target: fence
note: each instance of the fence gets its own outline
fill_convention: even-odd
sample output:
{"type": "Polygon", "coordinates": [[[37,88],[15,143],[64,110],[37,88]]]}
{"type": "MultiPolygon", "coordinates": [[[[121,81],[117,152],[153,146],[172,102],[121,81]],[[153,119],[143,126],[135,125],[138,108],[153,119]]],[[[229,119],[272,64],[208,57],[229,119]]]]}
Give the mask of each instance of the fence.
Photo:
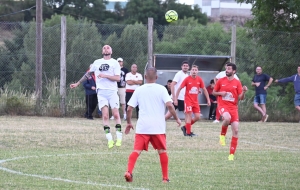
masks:
{"type": "MultiPolygon", "coordinates": [[[[60,17],[57,16],[43,23],[43,86],[42,105],[38,111],[35,105],[35,40],[35,23],[0,23],[0,85],[1,89],[0,100],[0,114],[48,115],[60,116],[59,104],[60,100],[59,86],[60,70],[60,56],[61,34],[60,17]]],[[[94,60],[102,57],[102,45],[109,44],[113,47],[113,58],[123,57],[124,61],[124,66],[128,68],[134,63],[138,64],[139,71],[143,72],[147,59],[147,26],[142,24],[126,25],[108,24],[104,25],[90,23],[86,21],[76,21],[67,17],[67,46],[66,51],[67,73],[66,86],[80,78],[94,60]]],[[[254,110],[252,104],[254,92],[250,84],[255,71],[256,66],[261,66],[265,72],[275,79],[290,76],[296,73],[300,58],[299,46],[300,42],[300,33],[277,32],[237,27],[236,35],[236,54],[235,58],[238,69],[238,74],[242,82],[250,88],[246,100],[240,103],[241,117],[245,120],[255,119],[258,115],[254,110]]],[[[214,23],[206,26],[199,25],[193,26],[181,26],[171,25],[167,26],[155,25],[153,42],[154,53],[165,54],[187,54],[210,55],[230,55],[231,40],[231,30],[225,29],[220,23],[214,23]]],[[[275,115],[269,119],[276,121],[296,121],[298,116],[293,105],[293,92],[292,84],[286,85],[272,85],[268,92],[267,105],[270,115],[275,115]]],[[[84,107],[84,93],[82,87],[71,91],[68,87],[66,99],[66,116],[82,115],[84,107]]]]}

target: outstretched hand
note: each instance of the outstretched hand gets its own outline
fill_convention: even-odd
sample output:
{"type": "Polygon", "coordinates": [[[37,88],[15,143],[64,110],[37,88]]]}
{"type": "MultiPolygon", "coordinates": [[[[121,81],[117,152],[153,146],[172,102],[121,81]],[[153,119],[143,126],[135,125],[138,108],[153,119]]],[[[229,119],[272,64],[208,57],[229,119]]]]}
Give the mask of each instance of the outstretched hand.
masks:
{"type": "Polygon", "coordinates": [[[181,125],[181,121],[178,117],[176,121],[178,125],[179,128],[181,125]]]}
{"type": "Polygon", "coordinates": [[[129,133],[132,128],[134,131],[133,125],[131,124],[127,124],[125,131],[125,134],[129,134],[129,133]]]}
{"type": "Polygon", "coordinates": [[[76,83],[70,84],[70,88],[73,89],[71,88],[75,88],[80,84],[78,82],[76,83]]]}
{"type": "Polygon", "coordinates": [[[243,86],[243,90],[245,93],[248,89],[247,86],[243,86]]]}

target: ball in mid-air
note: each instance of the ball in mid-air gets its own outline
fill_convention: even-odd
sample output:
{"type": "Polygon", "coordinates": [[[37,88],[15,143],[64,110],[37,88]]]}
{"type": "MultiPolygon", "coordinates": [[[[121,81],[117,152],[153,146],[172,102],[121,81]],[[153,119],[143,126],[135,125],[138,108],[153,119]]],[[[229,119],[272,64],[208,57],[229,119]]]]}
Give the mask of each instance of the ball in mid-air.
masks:
{"type": "Polygon", "coordinates": [[[165,13],[165,18],[167,22],[172,22],[177,20],[178,19],[178,15],[176,11],[172,10],[170,10],[165,13]]]}

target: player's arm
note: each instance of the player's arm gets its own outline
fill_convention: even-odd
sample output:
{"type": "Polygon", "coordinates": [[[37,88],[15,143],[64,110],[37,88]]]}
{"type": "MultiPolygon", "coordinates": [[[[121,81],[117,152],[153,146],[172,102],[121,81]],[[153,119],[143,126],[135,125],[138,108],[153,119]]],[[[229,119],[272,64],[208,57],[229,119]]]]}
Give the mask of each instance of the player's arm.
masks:
{"type": "Polygon", "coordinates": [[[216,84],[218,80],[215,76],[214,80],[214,84],[216,84]]]}
{"type": "Polygon", "coordinates": [[[171,86],[171,93],[173,101],[174,101],[176,94],[175,89],[175,85],[178,83],[174,81],[172,81],[171,86]]]}
{"type": "Polygon", "coordinates": [[[166,106],[168,110],[172,115],[174,119],[175,119],[178,124],[179,127],[181,125],[181,121],[177,115],[174,107],[171,101],[167,101],[169,102],[166,102],[166,106]]]}
{"type": "Polygon", "coordinates": [[[242,88],[242,92],[243,93],[239,94],[239,98],[240,100],[244,100],[245,96],[245,94],[248,89],[246,86],[243,86],[242,88]]]}
{"type": "Polygon", "coordinates": [[[220,88],[220,84],[218,83],[220,83],[218,80],[213,90],[212,94],[215,96],[225,96],[226,94],[226,92],[219,92],[220,88]]]}
{"type": "Polygon", "coordinates": [[[204,88],[202,88],[205,96],[207,100],[207,105],[210,106],[211,105],[209,95],[207,90],[204,86],[204,88]]]}
{"type": "Polygon", "coordinates": [[[134,129],[131,121],[133,109],[133,107],[128,105],[127,111],[126,114],[127,114],[126,117],[127,125],[125,130],[125,134],[128,134],[132,128],[133,129],[134,129]]]}
{"type": "Polygon", "coordinates": [[[88,80],[88,78],[92,77],[92,73],[94,72],[86,72],[78,82],[71,84],[70,83],[70,88],[75,88],[81,83],[87,80],[88,80]]]}
{"type": "Polygon", "coordinates": [[[175,102],[179,101],[178,100],[178,97],[180,92],[182,88],[185,88],[181,86],[180,86],[176,92],[174,99],[173,99],[175,106],[176,105],[178,104],[175,104],[175,102]]]}
{"type": "Polygon", "coordinates": [[[265,90],[272,84],[273,80],[273,78],[271,76],[270,78],[267,85],[264,87],[265,90]]]}
{"type": "Polygon", "coordinates": [[[106,75],[102,73],[101,73],[96,77],[102,78],[106,78],[112,81],[116,81],[119,82],[120,80],[120,75],[116,75],[110,76],[112,75],[106,75]]]}

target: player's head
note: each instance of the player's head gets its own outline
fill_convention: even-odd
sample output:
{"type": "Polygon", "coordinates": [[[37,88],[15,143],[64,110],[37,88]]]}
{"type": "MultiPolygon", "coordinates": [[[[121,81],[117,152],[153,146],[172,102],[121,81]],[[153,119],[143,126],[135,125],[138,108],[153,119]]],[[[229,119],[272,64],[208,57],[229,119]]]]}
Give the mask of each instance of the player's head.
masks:
{"type": "Polygon", "coordinates": [[[137,69],[138,69],[136,64],[132,64],[131,69],[131,71],[134,75],[137,71],[137,69]]]}
{"type": "Polygon", "coordinates": [[[170,78],[167,82],[167,83],[168,88],[172,88],[171,87],[172,80],[170,78]]]}
{"type": "Polygon", "coordinates": [[[210,82],[210,85],[213,89],[215,85],[214,80],[213,78],[210,82]]]}
{"type": "Polygon", "coordinates": [[[117,60],[119,63],[120,67],[123,67],[123,59],[122,58],[118,58],[117,60]]]}
{"type": "Polygon", "coordinates": [[[148,67],[146,70],[145,77],[145,81],[146,79],[147,83],[154,83],[156,81],[157,77],[157,69],[154,67],[148,67]]]}
{"type": "Polygon", "coordinates": [[[102,53],[104,56],[108,56],[112,54],[112,48],[108,45],[104,45],[102,49],[102,53]]]}
{"type": "Polygon", "coordinates": [[[192,77],[196,77],[198,73],[198,66],[196,65],[192,65],[191,72],[190,70],[190,74],[192,77]]]}
{"type": "Polygon", "coordinates": [[[226,76],[230,77],[234,75],[236,72],[237,67],[236,66],[234,63],[227,63],[226,66],[227,64],[226,71],[226,76]]]}
{"type": "Polygon", "coordinates": [[[187,61],[183,61],[181,65],[182,71],[185,73],[187,73],[189,69],[189,62],[187,61]]]}
{"type": "Polygon", "coordinates": [[[259,75],[262,74],[262,70],[261,66],[257,66],[256,68],[256,72],[258,76],[259,75]]]}

